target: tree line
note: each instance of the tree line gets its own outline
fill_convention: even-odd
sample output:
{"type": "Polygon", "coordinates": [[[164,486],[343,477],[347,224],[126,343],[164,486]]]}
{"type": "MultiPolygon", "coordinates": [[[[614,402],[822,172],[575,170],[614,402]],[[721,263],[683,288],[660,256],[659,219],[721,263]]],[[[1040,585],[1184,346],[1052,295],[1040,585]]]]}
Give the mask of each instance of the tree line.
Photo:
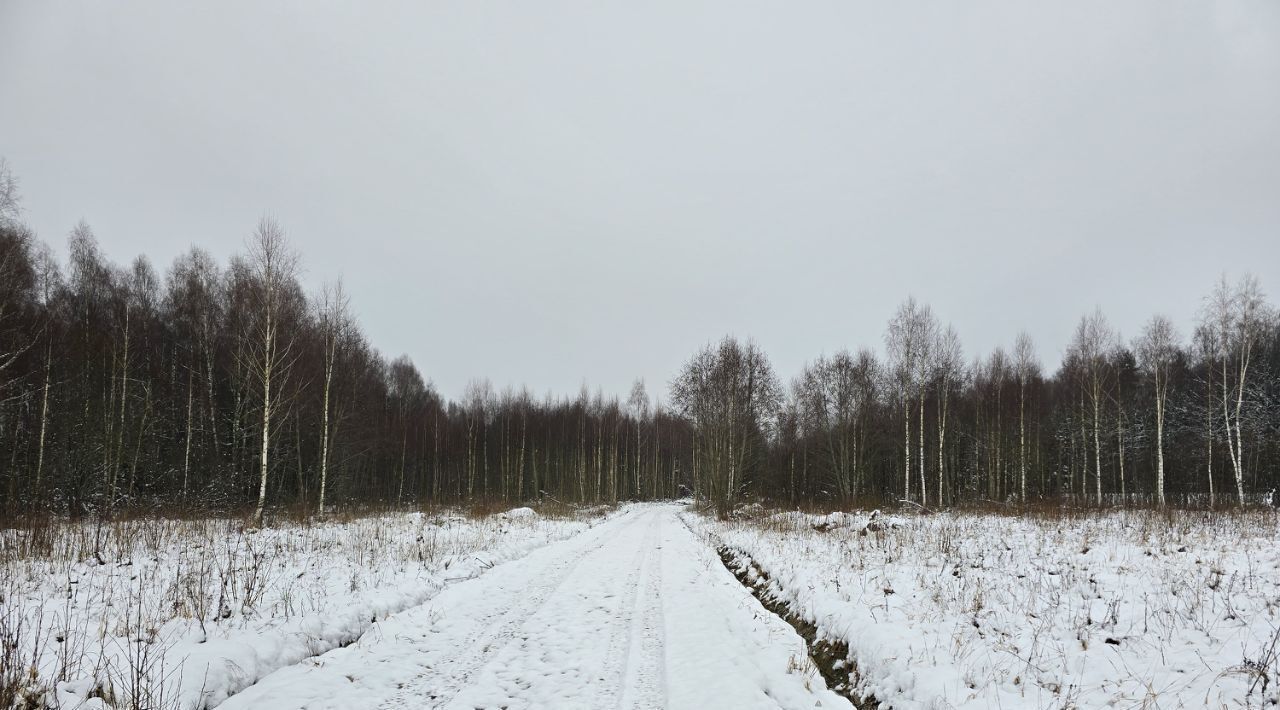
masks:
{"type": "Polygon", "coordinates": [[[109,263],[84,222],[72,229],[63,259],[20,222],[16,180],[0,162],[0,510],[9,515],[35,510],[108,515],[128,509],[248,510],[258,522],[272,509],[288,506],[315,513],[340,505],[504,500],[614,501],[698,494],[726,510],[749,496],[788,505],[906,500],[927,507],[975,502],[1065,499],[1094,504],[1125,502],[1239,504],[1263,497],[1280,482],[1280,324],[1255,278],[1217,282],[1190,333],[1183,336],[1166,317],[1154,317],[1134,339],[1125,341],[1098,310],[1081,318],[1065,358],[1051,374],[1044,371],[1029,336],[1017,335],[1010,348],[966,360],[960,337],[925,305],[908,298],[886,326],[882,355],[870,348],[819,357],[784,385],[757,344],[729,337],[696,352],[669,384],[666,405],[638,379],[626,399],[583,388],[574,395],[536,397],[528,388],[496,390],[486,379],[471,382],[459,402],[444,399],[408,357],[386,358],[363,335],[340,281],[308,294],[299,282],[299,257],[274,219],[262,219],[243,253],[223,265],[197,247],[178,257],[162,277],[144,256],[125,267],[109,263]]]}
{"type": "Polygon", "coordinates": [[[869,348],[820,357],[784,386],[754,342],[726,338],[690,359],[672,385],[672,403],[693,426],[693,486],[727,511],[748,492],[793,504],[819,501],[898,500],[926,507],[981,501],[1003,503],[1062,498],[1084,504],[1225,504],[1272,503],[1280,478],[1280,321],[1256,278],[1247,275],[1232,284],[1224,275],[1211,290],[1189,336],[1182,336],[1167,316],[1153,316],[1133,340],[1125,340],[1098,308],[1079,319],[1064,358],[1055,371],[1046,375],[1029,334],[1018,333],[1011,346],[966,360],[955,328],[942,324],[929,306],[909,297],[891,318],[884,335],[884,358],[869,348]]]}
{"type": "Polygon", "coordinates": [[[80,514],[177,507],[205,510],[249,509],[258,521],[273,507],[296,506],[313,512],[349,503],[412,503],[480,499],[594,501],[675,497],[690,426],[653,400],[640,380],[624,402],[584,388],[573,396],[536,398],[527,388],[496,390],[486,379],[470,383],[461,401],[445,401],[408,357],[385,358],[363,336],[340,281],[307,295],[298,280],[299,260],[276,221],[264,218],[249,238],[247,252],[223,266],[197,247],[179,257],[162,278],[144,256],[123,267],[106,262],[90,228],[82,223],[71,232],[64,261],[19,221],[12,175],[0,169],[10,190],[0,193],[0,509],[9,515],[34,509],[80,514]]]}

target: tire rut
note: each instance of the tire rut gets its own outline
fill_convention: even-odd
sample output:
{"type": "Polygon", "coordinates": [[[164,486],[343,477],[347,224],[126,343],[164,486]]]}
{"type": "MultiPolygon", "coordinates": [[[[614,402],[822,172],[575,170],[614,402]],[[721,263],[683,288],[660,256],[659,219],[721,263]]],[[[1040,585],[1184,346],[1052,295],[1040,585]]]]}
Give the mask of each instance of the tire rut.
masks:
{"type": "Polygon", "coordinates": [[[621,710],[640,710],[665,706],[665,631],[661,597],[662,575],[662,546],[660,534],[656,540],[646,540],[647,550],[642,611],[633,619],[631,630],[632,645],[622,680],[622,691],[617,707],[621,710]],[[638,663],[634,659],[637,644],[639,653],[638,663]]]}
{"type": "Polygon", "coordinates": [[[608,543],[607,539],[594,540],[586,551],[571,556],[557,564],[552,575],[544,575],[538,579],[536,589],[525,588],[533,594],[513,595],[514,602],[486,615],[489,631],[476,640],[461,656],[449,660],[445,667],[437,666],[427,668],[402,684],[394,695],[380,703],[379,707],[388,710],[408,708],[440,708],[446,706],[467,687],[467,681],[486,666],[493,656],[518,634],[520,629],[563,585],[581,563],[608,543]]]}

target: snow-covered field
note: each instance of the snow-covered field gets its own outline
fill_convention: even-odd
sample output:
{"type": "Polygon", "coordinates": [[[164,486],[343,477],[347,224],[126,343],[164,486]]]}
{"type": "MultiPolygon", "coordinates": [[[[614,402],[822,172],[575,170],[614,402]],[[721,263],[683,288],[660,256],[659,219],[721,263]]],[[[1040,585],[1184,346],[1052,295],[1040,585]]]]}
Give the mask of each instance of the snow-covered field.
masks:
{"type": "Polygon", "coordinates": [[[474,519],[455,512],[391,514],[246,531],[238,520],[144,520],[108,524],[62,523],[32,530],[0,529],[0,688],[17,689],[19,707],[79,707],[211,708],[274,670],[353,642],[379,620],[427,601],[455,581],[473,577],[498,564],[589,529],[609,516],[602,508],[555,520],[521,509],[474,519]]]}
{"type": "Polygon", "coordinates": [[[1020,517],[961,513],[878,517],[869,531],[867,514],[807,515],[756,510],[726,523],[687,513],[686,521],[745,565],[755,563],[757,582],[827,636],[847,642],[857,688],[893,708],[1273,707],[1280,702],[1280,532],[1276,511],[1214,514],[1178,512],[1121,511],[1020,517]]]}
{"type": "Polygon", "coordinates": [[[478,518],[453,512],[392,514],[247,531],[236,521],[132,521],[100,526],[86,522],[0,533],[0,688],[24,688],[18,707],[104,708],[619,707],[849,707],[827,688],[796,630],[764,608],[723,566],[717,549],[750,581],[826,637],[847,644],[852,688],[892,708],[1272,707],[1280,701],[1280,519],[1274,511],[1222,513],[1122,511],[1016,516],[964,513],[895,516],[842,513],[820,516],[752,508],[726,523],[673,504],[641,504],[550,519],[525,508],[478,518]]]}

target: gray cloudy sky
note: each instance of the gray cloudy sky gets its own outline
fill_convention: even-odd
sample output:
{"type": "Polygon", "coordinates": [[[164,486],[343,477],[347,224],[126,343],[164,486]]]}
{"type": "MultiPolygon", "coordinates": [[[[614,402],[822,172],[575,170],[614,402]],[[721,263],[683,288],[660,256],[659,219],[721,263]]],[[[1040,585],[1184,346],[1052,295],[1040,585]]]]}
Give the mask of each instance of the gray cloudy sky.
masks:
{"type": "Polygon", "coordinates": [[[0,149],[22,181],[26,219],[55,246],[82,216],[119,263],[145,252],[162,271],[192,243],[224,259],[241,248],[262,213],[274,213],[304,255],[308,286],[342,275],[368,337],[389,356],[407,352],[448,397],[476,375],[566,393],[585,381],[621,395],[636,375],[661,388],[694,348],[725,333],[755,336],[788,379],[811,357],[846,346],[880,345],[885,322],[899,301],[913,293],[958,327],[970,356],[1031,331],[1047,364],[1055,365],[1079,315],[1099,304],[1128,337],[1157,309],[1173,316],[1184,330],[1219,272],[1255,271],[1273,297],[1280,292],[1280,2],[1268,0],[700,2],[133,2],[0,1],[0,149]]]}

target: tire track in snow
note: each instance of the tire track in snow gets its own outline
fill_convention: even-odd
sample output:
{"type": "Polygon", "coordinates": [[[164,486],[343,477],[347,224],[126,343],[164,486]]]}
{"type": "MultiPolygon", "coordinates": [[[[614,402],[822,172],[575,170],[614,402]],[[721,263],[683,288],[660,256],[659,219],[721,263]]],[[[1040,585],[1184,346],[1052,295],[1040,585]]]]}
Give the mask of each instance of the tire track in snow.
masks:
{"type": "Polygon", "coordinates": [[[641,622],[642,614],[637,613],[639,605],[645,602],[641,595],[641,579],[647,572],[652,552],[657,543],[656,534],[660,524],[659,518],[651,513],[649,521],[626,576],[622,583],[627,597],[615,616],[607,656],[607,661],[593,707],[621,706],[624,697],[627,693],[627,684],[636,651],[637,624],[641,622]],[[610,685],[608,681],[616,678],[616,685],[610,685]]]}
{"type": "Polygon", "coordinates": [[[662,549],[661,524],[658,520],[654,532],[646,541],[647,553],[644,574],[644,590],[639,599],[643,609],[633,617],[630,633],[631,644],[621,681],[622,692],[617,706],[621,710],[641,710],[666,706],[665,677],[666,671],[664,637],[665,627],[662,606],[662,549]]]}
{"type": "Polygon", "coordinates": [[[531,617],[558,591],[583,561],[606,546],[610,540],[598,537],[588,549],[560,560],[552,567],[550,574],[540,574],[522,590],[523,594],[511,594],[515,601],[487,614],[480,625],[489,630],[469,645],[467,650],[443,664],[427,668],[401,685],[395,694],[381,703],[380,707],[388,710],[444,707],[466,688],[470,678],[485,667],[492,657],[514,638],[531,617]]]}
{"type": "Polygon", "coordinates": [[[788,623],[768,613],[722,564],[704,536],[694,535],[675,504],[639,505],[596,529],[444,591],[432,605],[383,620],[378,634],[366,634],[359,644],[327,654],[314,666],[280,674],[259,684],[256,704],[244,699],[237,707],[270,707],[282,710],[358,710],[378,707],[531,710],[538,708],[642,709],[696,710],[727,706],[742,710],[812,710],[816,707],[850,708],[848,700],[827,689],[821,677],[795,672],[794,659],[806,643],[788,623]]]}

